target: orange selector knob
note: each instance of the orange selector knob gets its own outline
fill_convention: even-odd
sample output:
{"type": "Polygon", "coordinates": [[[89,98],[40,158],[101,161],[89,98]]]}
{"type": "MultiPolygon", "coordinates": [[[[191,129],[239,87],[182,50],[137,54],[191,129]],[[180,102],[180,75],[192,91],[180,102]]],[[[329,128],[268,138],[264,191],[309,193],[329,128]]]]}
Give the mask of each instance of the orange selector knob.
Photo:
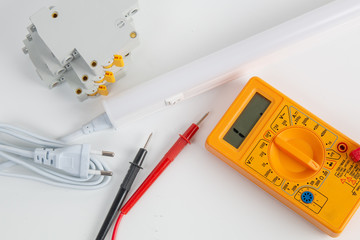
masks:
{"type": "Polygon", "coordinates": [[[286,179],[299,180],[303,180],[313,176],[321,169],[325,159],[325,150],[321,141],[313,132],[305,128],[293,127],[280,132],[273,140],[270,147],[270,163],[274,169],[278,174],[286,179]]]}

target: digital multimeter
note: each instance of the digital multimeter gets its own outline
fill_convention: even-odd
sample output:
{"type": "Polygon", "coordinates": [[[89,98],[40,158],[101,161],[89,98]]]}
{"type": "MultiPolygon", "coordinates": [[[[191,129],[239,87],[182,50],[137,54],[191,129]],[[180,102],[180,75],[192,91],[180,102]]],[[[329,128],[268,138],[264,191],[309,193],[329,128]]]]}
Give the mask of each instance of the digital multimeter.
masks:
{"type": "Polygon", "coordinates": [[[352,161],[349,156],[350,151],[357,149],[359,145],[269,85],[259,78],[255,77],[249,81],[206,140],[206,146],[209,151],[224,161],[299,214],[328,234],[334,237],[340,234],[360,204],[360,164],[352,161]]]}

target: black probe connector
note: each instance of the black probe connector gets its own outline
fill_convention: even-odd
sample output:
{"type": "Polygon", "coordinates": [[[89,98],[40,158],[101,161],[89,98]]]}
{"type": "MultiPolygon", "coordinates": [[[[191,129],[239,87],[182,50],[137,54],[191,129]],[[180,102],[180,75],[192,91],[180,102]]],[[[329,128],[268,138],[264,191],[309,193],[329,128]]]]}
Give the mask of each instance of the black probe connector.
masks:
{"type": "Polygon", "coordinates": [[[136,156],[131,164],[125,177],[116,196],[110,209],[96,238],[96,240],[104,240],[111,226],[118,216],[121,208],[132,185],[137,175],[140,170],[146,156],[147,152],[146,148],[151,138],[152,134],[150,134],[144,147],[140,148],[136,156]]]}

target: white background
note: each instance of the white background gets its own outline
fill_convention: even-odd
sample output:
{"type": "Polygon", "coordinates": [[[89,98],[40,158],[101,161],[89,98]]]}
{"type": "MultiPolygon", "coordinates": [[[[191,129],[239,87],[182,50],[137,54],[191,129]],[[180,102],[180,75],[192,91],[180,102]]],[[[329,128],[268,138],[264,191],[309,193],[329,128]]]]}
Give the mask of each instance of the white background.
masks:
{"type": "MultiPolygon", "coordinates": [[[[251,72],[248,77],[232,82],[159,113],[121,127],[117,132],[111,131],[96,134],[83,139],[97,148],[116,151],[115,159],[104,159],[115,173],[108,187],[94,191],[81,191],[65,189],[25,180],[0,177],[0,239],[72,239],[81,240],[94,239],[132,159],[151,131],[154,135],[144,167],[134,186],[138,186],[176,139],[178,133],[182,132],[205,113],[211,110],[211,114],[202,126],[192,145],[186,148],[123,220],[117,239],[179,240],[184,239],[332,239],[326,235],[205,150],[204,145],[207,136],[225,111],[240,91],[250,76],[257,75],[354,140],[360,143],[359,111],[357,106],[360,101],[359,61],[360,51],[360,21],[335,29],[325,34],[279,54],[279,59],[251,72]]],[[[255,34],[324,4],[331,0],[241,0],[181,0],[140,0],[141,11],[133,17],[142,43],[132,54],[133,63],[128,67],[127,76],[111,88],[110,97],[121,91],[255,34]]],[[[59,137],[75,129],[102,112],[101,98],[79,103],[66,85],[50,91],[42,86],[28,57],[22,54],[22,41],[25,37],[29,23],[28,17],[44,6],[54,5],[52,1],[39,0],[25,1],[0,1],[0,83],[0,121],[17,125],[54,138],[59,137]]],[[[360,214],[356,213],[339,239],[358,239],[360,235],[360,214]]]]}

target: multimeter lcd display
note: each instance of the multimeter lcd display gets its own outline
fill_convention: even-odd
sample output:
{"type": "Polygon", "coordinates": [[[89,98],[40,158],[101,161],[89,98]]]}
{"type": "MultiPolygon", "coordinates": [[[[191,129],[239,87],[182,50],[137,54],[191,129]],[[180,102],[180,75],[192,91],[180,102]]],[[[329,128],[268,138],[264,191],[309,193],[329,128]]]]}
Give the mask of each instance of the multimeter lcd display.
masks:
{"type": "Polygon", "coordinates": [[[256,124],[271,103],[270,101],[258,93],[256,93],[235,122],[230,129],[226,134],[223,139],[234,147],[239,148],[242,143],[256,124]]]}

